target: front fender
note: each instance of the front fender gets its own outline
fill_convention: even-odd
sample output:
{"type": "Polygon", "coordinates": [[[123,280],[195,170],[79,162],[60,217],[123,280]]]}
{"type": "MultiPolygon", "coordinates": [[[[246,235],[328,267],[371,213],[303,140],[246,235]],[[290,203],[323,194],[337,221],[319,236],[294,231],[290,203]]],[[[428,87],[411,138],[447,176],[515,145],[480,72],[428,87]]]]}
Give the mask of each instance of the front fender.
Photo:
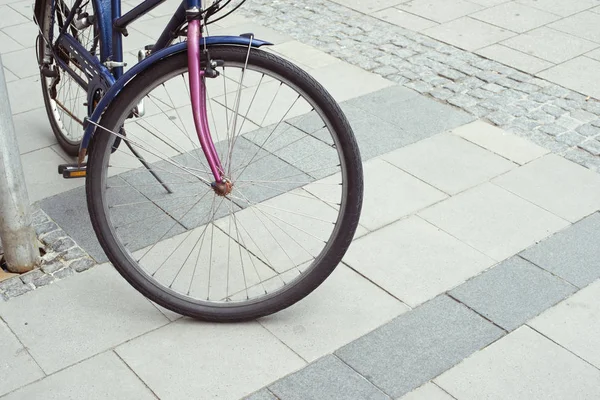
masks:
{"type": "MultiPolygon", "coordinates": [[[[81,143],[79,153],[79,164],[83,163],[90,142],[95,132],[96,127],[94,123],[97,123],[104,112],[119,93],[133,78],[150,67],[156,62],[172,55],[186,51],[187,47],[187,42],[181,42],[158,51],[136,64],[125,73],[109,89],[100,100],[91,116],[86,119],[85,124],[85,131],[81,143]],[[93,123],[88,123],[89,120],[93,123]]],[[[272,43],[253,38],[253,39],[243,36],[210,36],[202,39],[202,46],[230,45],[251,46],[257,48],[266,45],[271,45],[272,43]]]]}

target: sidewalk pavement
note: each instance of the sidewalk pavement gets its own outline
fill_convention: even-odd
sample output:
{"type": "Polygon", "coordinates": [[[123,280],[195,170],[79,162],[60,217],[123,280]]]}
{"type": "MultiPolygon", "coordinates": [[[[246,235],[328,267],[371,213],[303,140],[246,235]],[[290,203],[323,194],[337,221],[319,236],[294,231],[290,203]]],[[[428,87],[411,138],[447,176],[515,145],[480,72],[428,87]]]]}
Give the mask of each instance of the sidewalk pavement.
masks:
{"type": "MultiPolygon", "coordinates": [[[[0,297],[0,398],[5,399],[242,399],[367,399],[597,399],[600,395],[600,309],[596,300],[600,294],[600,248],[600,174],[561,156],[562,147],[534,144],[520,131],[510,132],[494,126],[474,114],[350,64],[239,15],[211,32],[251,31],[276,43],[274,50],[304,66],[331,91],[347,113],[359,141],[364,161],[366,189],[361,228],[343,262],[326,282],[305,300],[275,315],[249,323],[221,325],[193,321],[157,307],[137,293],[106,263],[15,298],[0,297]]],[[[80,181],[64,181],[53,170],[65,158],[53,139],[42,108],[36,72],[19,78],[17,69],[9,86],[24,165],[28,168],[28,188],[42,210],[98,262],[104,261],[90,226],[80,181]]],[[[139,35],[153,34],[169,12],[160,7],[138,25],[139,35]]],[[[18,29],[1,28],[0,40],[8,40],[11,30],[27,32],[34,26],[24,21],[18,29]]],[[[7,14],[25,7],[24,1],[1,6],[7,14]]],[[[32,52],[31,41],[13,51],[32,52]]],[[[12,51],[2,45],[3,58],[12,51]]]]}

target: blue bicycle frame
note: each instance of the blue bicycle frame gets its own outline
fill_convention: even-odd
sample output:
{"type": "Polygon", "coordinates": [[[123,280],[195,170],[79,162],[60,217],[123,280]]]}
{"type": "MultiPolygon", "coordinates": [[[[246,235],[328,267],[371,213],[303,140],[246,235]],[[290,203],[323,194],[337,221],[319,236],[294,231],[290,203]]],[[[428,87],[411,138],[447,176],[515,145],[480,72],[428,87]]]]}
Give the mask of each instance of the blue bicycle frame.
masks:
{"type": "MultiPolygon", "coordinates": [[[[76,0],[56,41],[59,45],[68,50],[70,55],[76,59],[88,77],[88,83],[73,71],[60,57],[55,57],[56,62],[80,84],[88,92],[88,115],[84,124],[85,130],[80,147],[78,164],[83,163],[90,141],[94,134],[96,125],[104,112],[118,94],[135,76],[144,71],[159,60],[175,54],[186,51],[186,42],[169,45],[179,35],[179,31],[186,23],[186,10],[201,10],[201,0],[184,0],[177,9],[154,46],[151,55],[123,73],[123,65],[122,35],[127,35],[127,25],[167,0],[146,0],[125,14],[121,16],[121,0],[92,0],[100,44],[100,58],[93,56],[67,30],[82,0],[76,0]],[[103,95],[98,103],[96,96],[99,90],[103,95]]],[[[203,37],[203,46],[226,45],[236,45],[258,47],[272,43],[245,36],[215,36],[203,37]]],[[[41,18],[37,0],[35,10],[37,21],[41,18]]],[[[49,42],[54,43],[51,36],[49,42]]]]}

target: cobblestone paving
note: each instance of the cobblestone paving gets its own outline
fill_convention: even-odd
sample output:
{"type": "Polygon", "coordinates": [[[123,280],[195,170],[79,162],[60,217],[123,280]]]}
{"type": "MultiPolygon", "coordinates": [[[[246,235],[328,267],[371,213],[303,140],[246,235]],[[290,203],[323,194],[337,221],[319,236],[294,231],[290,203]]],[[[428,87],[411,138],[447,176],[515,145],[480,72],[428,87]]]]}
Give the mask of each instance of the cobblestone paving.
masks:
{"type": "Polygon", "coordinates": [[[97,263],[80,247],[54,222],[49,218],[43,210],[37,210],[33,215],[33,224],[39,239],[45,246],[45,253],[41,258],[40,267],[31,271],[0,282],[0,302],[36,289],[90,268],[97,263]]]}
{"type": "Polygon", "coordinates": [[[443,102],[448,103],[524,137],[595,171],[600,172],[600,102],[573,91],[471,53],[365,15],[326,0],[317,0],[309,2],[288,2],[265,0],[249,0],[241,12],[258,23],[284,32],[300,41],[318,48],[334,56],[443,102]]]}

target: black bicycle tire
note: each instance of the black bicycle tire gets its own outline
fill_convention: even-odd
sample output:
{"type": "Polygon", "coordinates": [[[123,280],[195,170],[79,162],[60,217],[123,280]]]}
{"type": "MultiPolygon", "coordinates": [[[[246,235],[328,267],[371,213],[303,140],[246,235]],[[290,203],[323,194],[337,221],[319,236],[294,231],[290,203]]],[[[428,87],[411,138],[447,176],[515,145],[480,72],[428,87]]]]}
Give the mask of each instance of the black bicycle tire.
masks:
{"type": "MultiPolygon", "coordinates": [[[[88,173],[86,181],[87,201],[92,224],[100,243],[108,258],[123,277],[137,290],[152,301],[180,314],[207,321],[224,322],[249,320],[274,313],[290,306],[308,295],[324,281],[341,261],[352,240],[358,224],[362,203],[363,186],[361,161],[358,147],[350,126],[340,107],[326,90],[312,77],[289,62],[271,53],[253,49],[250,54],[249,64],[270,68],[293,82],[315,101],[331,124],[339,139],[343,161],[347,165],[346,204],[337,236],[332,238],[333,244],[317,266],[311,269],[305,276],[276,295],[252,303],[225,307],[200,305],[194,302],[171,296],[137,270],[122,251],[111,231],[102,200],[103,168],[102,160],[112,134],[99,128],[93,138],[94,146],[88,160],[88,173]]],[[[157,62],[155,66],[134,78],[115,99],[102,118],[101,125],[109,129],[114,128],[128,105],[137,94],[140,87],[144,87],[183,63],[187,63],[187,53],[179,53],[157,62]]],[[[220,46],[210,49],[211,56],[216,59],[243,61],[249,49],[236,46],[220,46]]]]}
{"type": "MultiPolygon", "coordinates": [[[[50,98],[47,87],[45,77],[40,71],[40,80],[44,102],[44,104],[53,133],[60,147],[70,156],[78,156],[81,140],[77,141],[70,140],[64,136],[55,118],[51,109],[50,98]]],[[[45,43],[42,33],[46,31],[45,24],[52,19],[47,17],[47,15],[53,0],[43,0],[42,9],[42,21],[37,21],[40,25],[41,32],[38,39],[39,44],[38,52],[40,59],[43,58],[43,51],[45,43]]],[[[96,30],[96,22],[92,28],[92,29],[96,30]]],[[[81,116],[82,121],[85,116],[81,116]]]]}

